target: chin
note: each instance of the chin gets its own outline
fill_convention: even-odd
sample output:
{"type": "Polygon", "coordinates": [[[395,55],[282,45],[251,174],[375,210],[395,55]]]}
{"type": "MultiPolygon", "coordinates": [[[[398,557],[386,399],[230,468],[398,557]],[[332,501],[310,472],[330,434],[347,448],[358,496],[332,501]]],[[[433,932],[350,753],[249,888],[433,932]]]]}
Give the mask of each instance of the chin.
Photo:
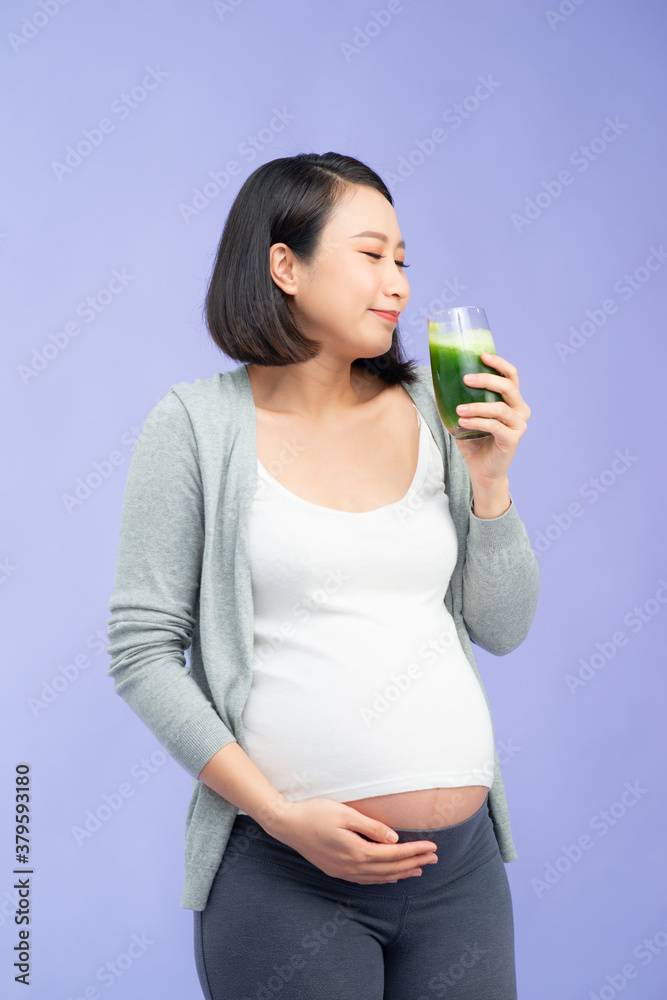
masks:
{"type": "Polygon", "coordinates": [[[380,340],[360,346],[364,351],[363,355],[358,355],[369,359],[378,357],[383,355],[389,351],[392,345],[393,337],[393,330],[390,335],[382,340],[380,340]]]}
{"type": "Polygon", "coordinates": [[[354,360],[358,359],[371,361],[384,355],[390,348],[383,348],[385,349],[373,350],[370,349],[366,352],[357,354],[354,360]]]}
{"type": "Polygon", "coordinates": [[[387,353],[391,349],[392,343],[392,338],[390,337],[388,341],[384,344],[379,346],[375,353],[373,355],[369,355],[369,357],[378,357],[383,355],[387,353]]]}

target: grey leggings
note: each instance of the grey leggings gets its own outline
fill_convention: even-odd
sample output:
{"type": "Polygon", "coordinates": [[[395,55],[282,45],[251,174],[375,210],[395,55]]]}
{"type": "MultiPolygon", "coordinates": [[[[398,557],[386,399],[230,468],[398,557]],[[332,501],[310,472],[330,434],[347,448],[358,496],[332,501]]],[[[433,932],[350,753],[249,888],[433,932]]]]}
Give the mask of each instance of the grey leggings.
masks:
{"type": "Polygon", "coordinates": [[[437,844],[438,863],[422,866],[423,875],[391,883],[359,884],[327,875],[293,849],[267,834],[250,816],[238,815],[204,910],[194,912],[195,965],[206,1000],[434,1000],[516,1000],[513,911],[509,885],[488,810],[488,800],[465,822],[436,830],[397,830],[400,842],[429,839],[437,844]]]}

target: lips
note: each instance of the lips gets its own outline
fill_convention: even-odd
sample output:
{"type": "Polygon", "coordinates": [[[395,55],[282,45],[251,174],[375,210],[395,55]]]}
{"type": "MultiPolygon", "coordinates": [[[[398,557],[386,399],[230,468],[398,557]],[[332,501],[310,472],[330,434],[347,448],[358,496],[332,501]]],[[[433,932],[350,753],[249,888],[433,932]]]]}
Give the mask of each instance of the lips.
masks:
{"type": "Polygon", "coordinates": [[[398,312],[394,311],[390,311],[370,310],[379,316],[386,319],[391,322],[396,323],[398,319],[398,312]]]}

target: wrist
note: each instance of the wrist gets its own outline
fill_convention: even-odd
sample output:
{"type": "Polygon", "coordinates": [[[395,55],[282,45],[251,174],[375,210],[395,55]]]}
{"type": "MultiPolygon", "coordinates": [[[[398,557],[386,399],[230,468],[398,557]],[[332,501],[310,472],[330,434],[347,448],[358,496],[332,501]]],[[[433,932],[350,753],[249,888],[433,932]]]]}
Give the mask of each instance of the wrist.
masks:
{"type": "Polygon", "coordinates": [[[283,795],[278,795],[266,803],[259,812],[253,814],[253,819],[271,836],[280,839],[279,834],[284,828],[294,803],[286,799],[283,795]]]}
{"type": "Polygon", "coordinates": [[[484,481],[472,480],[473,499],[472,504],[472,512],[476,517],[484,519],[493,519],[501,516],[509,509],[511,502],[508,477],[506,475],[498,479],[484,481]]]}

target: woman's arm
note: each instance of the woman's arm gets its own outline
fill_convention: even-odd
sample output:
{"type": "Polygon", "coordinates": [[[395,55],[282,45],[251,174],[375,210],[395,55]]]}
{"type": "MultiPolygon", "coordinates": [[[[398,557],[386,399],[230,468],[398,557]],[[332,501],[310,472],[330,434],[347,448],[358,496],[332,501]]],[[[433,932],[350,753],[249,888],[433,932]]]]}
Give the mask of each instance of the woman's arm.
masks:
{"type": "MultiPolygon", "coordinates": [[[[525,528],[519,516],[513,498],[509,495],[511,503],[505,512],[495,517],[477,516],[471,508],[463,572],[463,617],[469,634],[473,642],[495,655],[506,655],[524,641],[535,614],[539,591],[539,568],[525,528]]],[[[494,510],[490,500],[482,509],[494,510]]]]}
{"type": "Polygon", "coordinates": [[[273,786],[236,741],[226,745],[214,754],[201,771],[198,779],[235,806],[241,809],[259,823],[267,832],[271,832],[284,816],[290,805],[289,801],[273,786]]]}
{"type": "Polygon", "coordinates": [[[114,679],[115,690],[150,729],[167,751],[194,778],[214,753],[235,738],[185,666],[184,650],[190,646],[201,571],[204,536],[204,504],[196,441],[188,413],[173,388],[149,414],[133,451],[123,496],[117,566],[108,624],[110,663],[107,674],[114,679]]]}
{"type": "Polygon", "coordinates": [[[483,354],[481,359],[499,374],[485,372],[465,375],[463,382],[500,393],[503,402],[475,403],[457,407],[461,426],[488,432],[486,437],[466,440],[448,438],[447,443],[451,480],[459,484],[465,483],[469,502],[468,531],[463,569],[463,618],[472,641],[498,656],[514,650],[525,638],[535,613],[539,589],[539,570],[528,537],[509,492],[508,470],[531,413],[520,392],[518,372],[515,366],[500,356],[483,354]]]}

